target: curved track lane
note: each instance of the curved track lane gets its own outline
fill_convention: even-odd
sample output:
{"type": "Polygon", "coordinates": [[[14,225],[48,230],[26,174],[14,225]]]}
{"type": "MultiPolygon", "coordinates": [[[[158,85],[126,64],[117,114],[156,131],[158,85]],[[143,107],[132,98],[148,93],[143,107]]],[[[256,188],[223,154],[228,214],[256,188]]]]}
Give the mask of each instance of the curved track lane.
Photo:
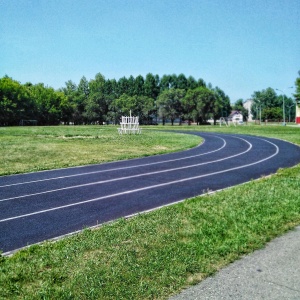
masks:
{"type": "Polygon", "coordinates": [[[177,202],[187,198],[199,195],[209,190],[213,191],[235,185],[273,173],[282,167],[290,167],[300,162],[300,147],[280,140],[250,136],[214,134],[191,132],[204,138],[204,143],[197,147],[186,151],[175,153],[125,161],[26,174],[0,177],[0,249],[5,252],[14,250],[24,246],[80,230],[84,227],[91,226],[177,202]]]}

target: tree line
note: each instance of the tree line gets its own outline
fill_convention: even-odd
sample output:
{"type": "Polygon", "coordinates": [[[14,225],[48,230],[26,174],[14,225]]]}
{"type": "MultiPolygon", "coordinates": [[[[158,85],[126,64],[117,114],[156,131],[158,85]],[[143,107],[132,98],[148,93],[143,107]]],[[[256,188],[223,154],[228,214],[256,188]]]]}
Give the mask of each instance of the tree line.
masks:
{"type": "Polygon", "coordinates": [[[183,74],[178,75],[163,75],[160,79],[159,75],[148,74],[144,77],[140,75],[136,77],[123,77],[118,80],[105,78],[100,72],[94,78],[89,81],[83,76],[78,84],[70,80],[66,82],[64,87],[56,90],[41,83],[37,84],[28,83],[22,84],[6,75],[0,79],[0,125],[12,126],[19,125],[21,120],[25,121],[34,120],[39,125],[76,124],[91,124],[118,123],[121,115],[128,115],[131,109],[133,115],[139,116],[140,124],[155,124],[158,117],[164,122],[169,119],[173,124],[175,119],[201,124],[205,124],[210,116],[216,120],[222,116],[231,113],[230,98],[218,87],[213,88],[210,84],[206,85],[203,79],[196,80],[191,76],[187,77],[183,74]]]}
{"type": "Polygon", "coordinates": [[[291,121],[295,120],[295,106],[296,104],[293,97],[289,97],[283,94],[277,95],[276,91],[272,88],[268,88],[261,91],[254,92],[252,96],[253,102],[251,109],[251,112],[255,120],[262,119],[263,121],[268,120],[283,120],[283,109],[284,107],[286,121],[291,121]]]}
{"type": "Polygon", "coordinates": [[[298,71],[298,76],[295,81],[295,86],[287,87],[284,92],[290,91],[288,92],[293,95],[288,97],[281,90],[277,89],[269,88],[259,91],[254,92],[252,96],[253,102],[251,109],[251,112],[254,118],[254,119],[269,120],[283,120],[283,109],[285,112],[285,121],[291,121],[291,122],[295,120],[296,105],[300,106],[300,71],[298,71]],[[277,95],[276,90],[278,93],[277,95]]]}
{"type": "MultiPolygon", "coordinates": [[[[118,80],[106,78],[99,72],[89,81],[83,76],[78,84],[70,80],[66,82],[64,87],[56,90],[41,83],[37,84],[28,83],[22,84],[7,76],[0,78],[0,126],[12,126],[31,122],[40,125],[75,124],[73,125],[90,124],[118,123],[122,115],[129,115],[130,109],[133,115],[138,116],[141,124],[157,124],[158,117],[164,125],[167,120],[172,123],[176,120],[200,124],[207,124],[207,119],[213,119],[215,124],[220,117],[228,117],[232,110],[239,110],[243,115],[245,122],[248,117],[248,112],[243,106],[243,99],[239,99],[232,107],[229,98],[222,89],[205,83],[203,79],[196,80],[193,76],[187,77],[183,74],[178,75],[163,75],[160,79],[159,75],[148,74],[144,77],[140,75],[136,77],[123,77],[118,80]]],[[[274,89],[269,88],[265,90],[257,91],[252,95],[253,101],[251,112],[255,119],[273,119],[282,119],[283,97],[284,97],[285,110],[290,118],[295,119],[295,109],[291,109],[295,103],[292,98],[281,95],[277,95],[274,89]]],[[[300,100],[300,76],[296,81],[296,91],[295,98],[300,100]]]]}

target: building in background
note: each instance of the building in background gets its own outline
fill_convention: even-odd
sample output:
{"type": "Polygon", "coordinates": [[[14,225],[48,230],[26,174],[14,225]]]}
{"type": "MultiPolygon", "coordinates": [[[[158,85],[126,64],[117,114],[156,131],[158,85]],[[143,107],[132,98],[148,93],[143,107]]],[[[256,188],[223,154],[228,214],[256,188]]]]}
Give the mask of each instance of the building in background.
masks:
{"type": "Polygon", "coordinates": [[[242,123],[243,121],[243,116],[241,112],[237,110],[233,110],[229,116],[228,115],[228,120],[229,122],[242,123]]]}

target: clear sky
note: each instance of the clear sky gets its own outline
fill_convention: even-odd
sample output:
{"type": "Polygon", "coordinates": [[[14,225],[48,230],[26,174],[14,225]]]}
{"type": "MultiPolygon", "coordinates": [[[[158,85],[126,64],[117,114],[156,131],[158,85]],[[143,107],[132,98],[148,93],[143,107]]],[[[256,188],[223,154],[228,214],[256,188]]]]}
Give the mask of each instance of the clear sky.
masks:
{"type": "Polygon", "coordinates": [[[295,90],[287,88],[293,85],[300,69],[300,0],[70,0],[0,0],[0,77],[7,75],[22,83],[31,82],[35,84],[41,82],[56,89],[64,86],[66,81],[71,80],[78,84],[82,76],[91,79],[99,72],[108,79],[141,75],[145,77],[147,73],[162,75],[183,73],[219,87],[229,96],[232,103],[240,98],[247,99],[256,91],[270,87],[281,89],[288,95],[295,90]]]}

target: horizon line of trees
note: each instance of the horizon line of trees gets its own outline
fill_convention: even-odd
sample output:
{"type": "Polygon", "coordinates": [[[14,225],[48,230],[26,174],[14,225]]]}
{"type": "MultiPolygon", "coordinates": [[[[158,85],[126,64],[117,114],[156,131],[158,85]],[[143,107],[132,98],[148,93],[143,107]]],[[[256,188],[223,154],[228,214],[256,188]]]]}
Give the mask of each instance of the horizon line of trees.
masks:
{"type": "MultiPolygon", "coordinates": [[[[235,104],[231,106],[230,100],[223,90],[210,84],[206,84],[202,78],[197,80],[191,76],[187,77],[183,74],[164,75],[161,77],[148,73],[145,78],[140,75],[136,77],[123,77],[118,80],[105,78],[101,73],[97,73],[94,79],[88,80],[83,76],[78,85],[70,80],[66,82],[64,87],[56,90],[41,83],[36,84],[28,83],[23,84],[7,76],[0,78],[0,126],[16,126],[25,121],[31,120],[40,125],[75,124],[73,125],[90,124],[118,123],[122,115],[128,115],[131,109],[133,115],[139,116],[140,124],[155,124],[160,117],[164,125],[168,119],[173,124],[175,120],[194,122],[200,125],[207,124],[207,119],[213,119],[215,124],[220,117],[228,117],[232,109],[241,111],[246,122],[249,112],[244,108],[242,99],[237,100],[235,104]]],[[[277,94],[271,87],[265,90],[254,92],[251,112],[256,120],[260,111],[263,119],[280,119],[282,115],[282,97],[285,97],[285,107],[287,112],[294,104],[292,98],[277,94]]],[[[300,99],[300,76],[296,81],[296,90],[295,99],[300,99]]]]}
{"type": "Polygon", "coordinates": [[[253,93],[252,97],[253,101],[251,108],[251,113],[254,119],[258,120],[261,118],[262,121],[269,120],[281,120],[285,122],[286,120],[291,121],[295,120],[296,109],[295,108],[296,105],[300,106],[300,71],[298,71],[298,76],[295,81],[295,87],[291,87],[287,88],[292,92],[291,88],[296,90],[292,95],[294,97],[289,97],[284,94],[279,89],[280,94],[278,96],[274,89],[270,88],[265,89],[261,91],[257,91],[253,93]],[[283,120],[283,108],[285,111],[285,120],[283,120]]]}
{"type": "Polygon", "coordinates": [[[78,85],[70,80],[66,82],[64,87],[56,90],[41,83],[34,85],[30,82],[22,84],[6,75],[0,79],[0,126],[13,126],[31,120],[40,125],[75,124],[73,125],[90,124],[118,123],[121,115],[128,115],[131,109],[133,115],[139,116],[140,124],[154,124],[158,117],[164,121],[169,120],[173,123],[175,119],[192,121],[201,124],[205,124],[208,118],[212,117],[216,120],[224,114],[229,114],[231,110],[229,97],[218,87],[213,88],[210,84],[206,85],[203,79],[196,80],[191,76],[187,77],[183,74],[177,75],[165,75],[161,77],[148,73],[145,78],[140,75],[136,77],[123,77],[118,80],[105,78],[101,73],[97,73],[95,77],[89,81],[83,76],[78,85]]]}
{"type": "Polygon", "coordinates": [[[262,121],[269,120],[281,120],[286,121],[286,120],[290,121],[295,120],[295,106],[296,104],[292,97],[288,97],[285,95],[277,95],[274,89],[270,88],[261,91],[257,91],[252,95],[253,103],[251,107],[251,113],[254,119],[258,120],[261,119],[262,121]],[[285,116],[285,120],[283,120],[283,104],[284,102],[285,116]]]}

